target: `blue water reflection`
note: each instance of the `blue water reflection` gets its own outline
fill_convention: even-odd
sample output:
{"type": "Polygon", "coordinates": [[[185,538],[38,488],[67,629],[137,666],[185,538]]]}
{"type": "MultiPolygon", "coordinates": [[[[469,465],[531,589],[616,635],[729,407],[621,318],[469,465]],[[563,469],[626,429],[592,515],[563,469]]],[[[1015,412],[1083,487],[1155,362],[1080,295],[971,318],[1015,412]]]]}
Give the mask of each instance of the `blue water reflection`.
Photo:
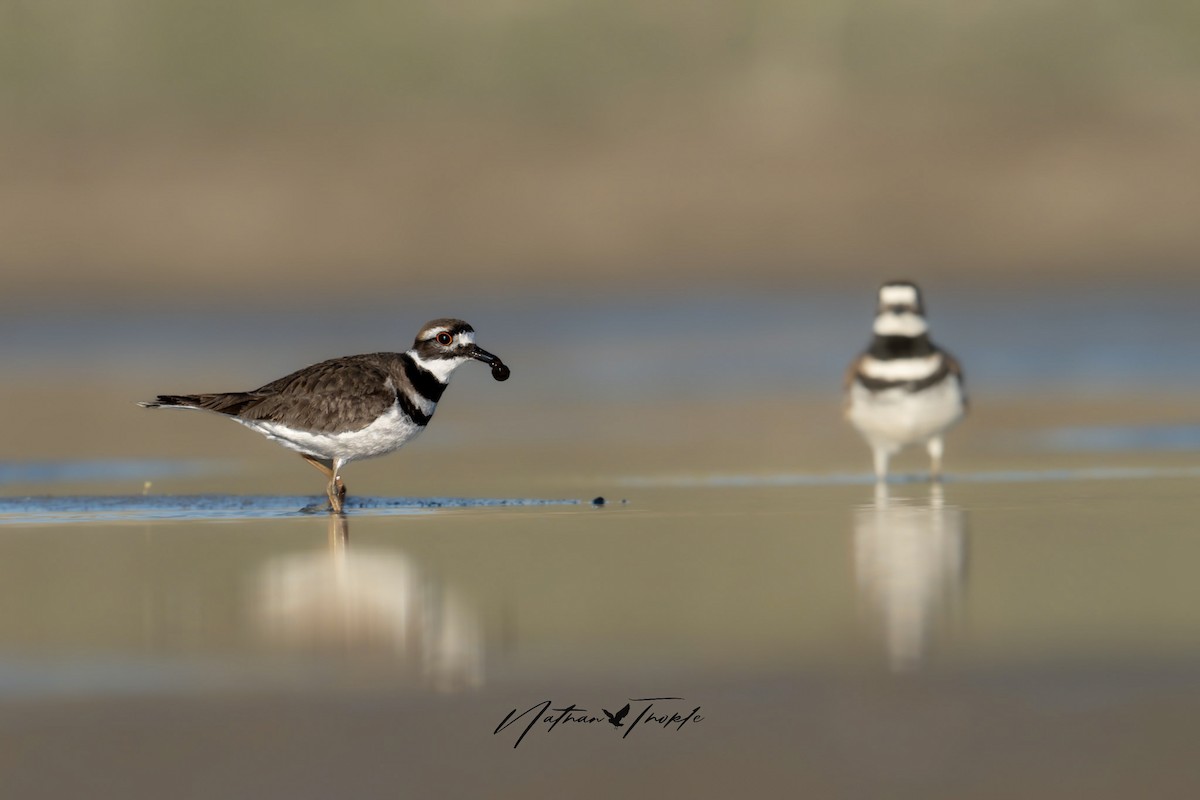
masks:
{"type": "MultiPolygon", "coordinates": [[[[872,285],[847,291],[814,290],[770,293],[600,292],[594,295],[515,295],[504,298],[423,296],[406,304],[391,296],[377,306],[356,303],[351,309],[241,308],[143,308],[14,312],[0,318],[0,355],[11,376],[36,375],[49,363],[75,376],[156,376],[155,386],[174,384],[188,376],[217,374],[234,385],[262,381],[321,358],[407,345],[413,330],[437,307],[469,320],[519,371],[522,386],[548,400],[578,394],[640,398],[683,390],[709,395],[742,391],[750,384],[760,391],[837,389],[846,364],[865,342],[873,310],[872,285]],[[310,322],[314,314],[342,319],[337,337],[310,322]]],[[[1182,389],[1200,386],[1200,370],[1181,368],[1177,349],[1163,347],[1162,342],[1191,340],[1195,334],[1194,299],[1187,293],[1145,287],[1114,289],[1072,286],[1035,291],[941,287],[931,301],[931,320],[937,335],[967,366],[971,386],[983,391],[1043,390],[1182,389]],[[1098,346],[1096,323],[1103,320],[1103,346],[1098,346]]]]}
{"type": "MultiPolygon", "coordinates": [[[[0,497],[0,525],[61,524],[76,522],[172,520],[262,519],[323,513],[328,504],[322,496],[213,494],[209,495],[76,495],[20,497],[0,497]]],[[[346,500],[346,512],[359,515],[386,515],[431,513],[444,509],[565,506],[582,504],[579,499],[417,497],[386,497],[352,496],[346,500]]]]}
{"type": "Polygon", "coordinates": [[[1094,453],[1107,452],[1182,452],[1200,450],[1200,425],[1130,425],[1126,426],[1085,426],[1057,428],[1040,435],[1038,443],[1046,450],[1065,452],[1094,453]]]}

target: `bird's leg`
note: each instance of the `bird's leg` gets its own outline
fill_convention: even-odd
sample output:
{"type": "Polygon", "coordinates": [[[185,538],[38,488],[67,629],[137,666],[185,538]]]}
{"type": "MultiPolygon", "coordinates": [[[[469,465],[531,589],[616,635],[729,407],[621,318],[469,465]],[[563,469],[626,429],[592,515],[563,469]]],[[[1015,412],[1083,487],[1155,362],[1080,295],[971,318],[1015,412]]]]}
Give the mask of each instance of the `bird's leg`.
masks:
{"type": "Polygon", "coordinates": [[[343,512],[343,500],[345,493],[345,487],[341,483],[339,478],[335,474],[331,476],[327,489],[327,493],[330,503],[332,512],[339,514],[343,512]]]}
{"type": "Polygon", "coordinates": [[[930,439],[927,445],[927,450],[931,460],[931,481],[936,483],[941,481],[942,475],[942,459],[944,444],[942,437],[938,436],[930,439]]]}
{"type": "Polygon", "coordinates": [[[333,464],[332,460],[319,458],[305,454],[301,454],[301,457],[308,463],[320,471],[328,477],[333,476],[333,464]]]}
{"type": "Polygon", "coordinates": [[[342,513],[344,506],[344,502],[347,491],[346,487],[339,474],[340,469],[344,462],[339,459],[332,462],[330,481],[328,491],[331,507],[335,513],[342,513]]]}
{"type": "Polygon", "coordinates": [[[882,446],[877,445],[873,447],[873,456],[874,470],[877,483],[886,483],[889,458],[890,454],[887,448],[882,446]]]}
{"type": "Polygon", "coordinates": [[[341,465],[330,459],[322,459],[305,454],[300,455],[307,462],[327,476],[329,480],[327,487],[327,495],[333,512],[341,513],[346,493],[346,487],[337,472],[341,465]]]}

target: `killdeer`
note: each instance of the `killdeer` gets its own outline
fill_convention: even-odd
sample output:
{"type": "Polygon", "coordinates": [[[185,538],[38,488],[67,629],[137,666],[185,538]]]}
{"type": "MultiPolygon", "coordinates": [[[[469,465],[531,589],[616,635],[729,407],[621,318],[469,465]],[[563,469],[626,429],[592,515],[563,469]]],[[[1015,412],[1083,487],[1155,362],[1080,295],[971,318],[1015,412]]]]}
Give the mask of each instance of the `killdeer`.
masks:
{"type": "Polygon", "coordinates": [[[226,416],[293,450],[328,477],[327,493],[332,511],[341,513],[347,490],[338,473],[350,461],[392,453],[420,433],[429,422],[454,370],[471,359],[489,364],[494,380],[506,381],[511,372],[501,359],[476,345],[474,328],[462,320],[445,318],[428,322],[417,336],[411,349],[399,354],[387,352],[341,357],[309,366],[252,391],[182,395],[159,395],[156,400],[137,403],[144,408],[174,407],[212,411],[226,416]]]}
{"type": "Polygon", "coordinates": [[[907,444],[924,444],[931,460],[931,479],[940,480],[944,433],[966,413],[966,401],[962,371],[957,360],[930,341],[921,292],[913,282],[892,280],[879,289],[878,309],[869,346],[851,365],[846,376],[847,418],[863,436],[873,450],[875,475],[878,481],[886,481],[889,458],[907,444]]]}

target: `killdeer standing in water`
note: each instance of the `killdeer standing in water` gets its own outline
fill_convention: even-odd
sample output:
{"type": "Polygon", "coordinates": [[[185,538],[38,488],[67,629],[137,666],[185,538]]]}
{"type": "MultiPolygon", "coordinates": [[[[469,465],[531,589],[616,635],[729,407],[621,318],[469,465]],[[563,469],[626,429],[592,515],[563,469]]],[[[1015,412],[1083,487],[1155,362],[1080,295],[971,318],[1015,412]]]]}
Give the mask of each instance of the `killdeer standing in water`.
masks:
{"type": "Polygon", "coordinates": [[[429,422],[453,372],[466,361],[477,360],[490,365],[494,379],[504,382],[511,372],[501,359],[476,345],[474,328],[462,320],[445,318],[428,322],[417,336],[411,349],[401,353],[376,353],[337,358],[312,365],[249,392],[167,395],[138,404],[145,408],[174,407],[205,410],[223,414],[293,450],[328,477],[327,493],[333,512],[342,512],[346,489],[338,473],[350,461],[383,455],[399,448],[420,433],[429,422]]]}
{"type": "Polygon", "coordinates": [[[966,413],[966,401],[962,372],[957,360],[930,340],[920,290],[913,282],[893,281],[881,286],[871,345],[851,365],[846,377],[847,417],[873,449],[875,474],[878,481],[886,481],[889,457],[906,445],[925,444],[931,460],[931,479],[940,479],[944,433],[966,413]]]}

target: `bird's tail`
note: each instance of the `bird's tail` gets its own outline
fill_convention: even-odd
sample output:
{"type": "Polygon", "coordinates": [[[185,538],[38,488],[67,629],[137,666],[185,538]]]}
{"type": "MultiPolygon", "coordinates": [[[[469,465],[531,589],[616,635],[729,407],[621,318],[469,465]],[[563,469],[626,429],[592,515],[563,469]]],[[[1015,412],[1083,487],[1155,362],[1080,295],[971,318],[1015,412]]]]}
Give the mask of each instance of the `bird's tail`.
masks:
{"type": "Polygon", "coordinates": [[[151,401],[138,401],[137,405],[144,408],[176,407],[191,408],[202,408],[201,404],[202,400],[201,396],[195,395],[158,395],[156,399],[151,401]]]}
{"type": "Polygon", "coordinates": [[[171,407],[206,410],[229,415],[236,415],[241,411],[261,399],[261,395],[253,393],[216,393],[212,394],[186,395],[159,395],[154,401],[139,401],[137,405],[144,408],[152,408],[171,407]]]}

